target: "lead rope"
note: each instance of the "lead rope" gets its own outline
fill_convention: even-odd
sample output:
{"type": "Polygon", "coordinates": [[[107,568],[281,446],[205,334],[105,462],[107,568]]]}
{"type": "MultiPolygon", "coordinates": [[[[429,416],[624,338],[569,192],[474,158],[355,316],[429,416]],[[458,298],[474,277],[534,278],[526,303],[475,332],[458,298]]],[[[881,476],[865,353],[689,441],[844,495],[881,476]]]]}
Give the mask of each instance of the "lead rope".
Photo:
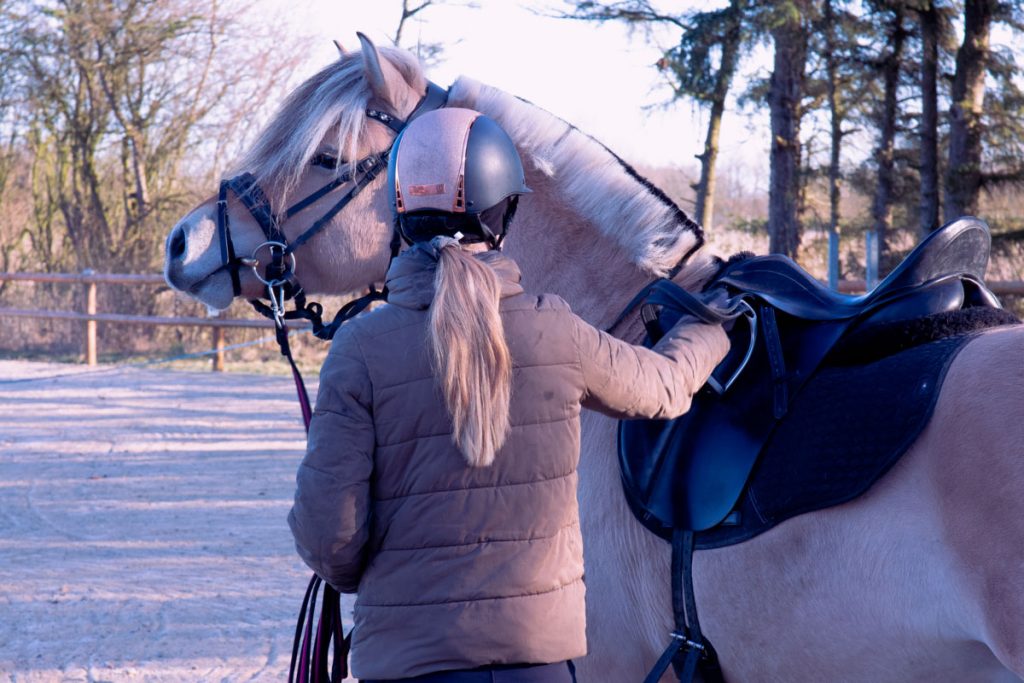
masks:
{"type": "MultiPolygon", "coordinates": [[[[351,632],[346,636],[343,631],[339,592],[314,573],[309,582],[297,622],[289,671],[289,683],[340,683],[348,674],[347,660],[351,644],[351,632]],[[313,631],[314,615],[318,592],[322,587],[322,601],[315,636],[313,631]]],[[[296,309],[288,312],[254,301],[250,302],[259,311],[274,320],[277,341],[282,355],[288,360],[291,368],[305,428],[308,436],[312,414],[308,392],[290,348],[287,320],[300,318],[312,321],[314,334],[323,339],[331,339],[340,325],[356,316],[377,300],[387,300],[387,287],[379,291],[371,284],[369,293],[344,305],[329,325],[322,324],[322,307],[316,302],[307,304],[301,290],[295,297],[296,309]]],[[[391,261],[396,257],[401,247],[400,237],[396,230],[391,243],[391,261]]]]}
{"type": "MultiPolygon", "coordinates": [[[[289,670],[289,683],[339,683],[348,675],[347,660],[351,642],[351,633],[346,637],[343,632],[339,593],[314,573],[309,582],[297,621],[289,670]],[[318,621],[315,615],[318,593],[322,587],[322,600],[318,621]],[[314,635],[313,622],[317,620],[317,627],[314,635]],[[328,671],[328,659],[332,660],[328,671]],[[332,640],[334,645],[332,654],[331,649],[332,640]]],[[[293,356],[290,346],[286,318],[305,317],[276,313],[270,307],[266,307],[275,322],[276,339],[282,356],[286,358],[290,365],[305,429],[308,436],[312,415],[312,411],[307,389],[293,356]]]]}
{"type": "MultiPolygon", "coordinates": [[[[351,632],[345,637],[343,630],[339,592],[314,573],[309,582],[297,621],[289,670],[289,683],[340,683],[348,674],[347,660],[351,644],[351,632]],[[318,592],[322,587],[322,600],[318,621],[315,614],[318,592]],[[313,622],[317,620],[317,627],[314,635],[313,622]],[[330,648],[333,641],[333,654],[330,648]]],[[[287,326],[282,317],[277,327],[277,339],[282,353],[290,363],[307,435],[312,415],[308,393],[290,349],[287,326]]]]}

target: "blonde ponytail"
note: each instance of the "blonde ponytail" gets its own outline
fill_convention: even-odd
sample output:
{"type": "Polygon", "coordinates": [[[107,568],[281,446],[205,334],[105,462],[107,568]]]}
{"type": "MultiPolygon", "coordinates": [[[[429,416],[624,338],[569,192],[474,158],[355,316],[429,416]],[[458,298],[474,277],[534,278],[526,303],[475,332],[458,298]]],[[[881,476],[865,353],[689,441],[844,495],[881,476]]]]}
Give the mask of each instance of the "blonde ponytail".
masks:
{"type": "Polygon", "coordinates": [[[454,426],[453,439],[470,466],[488,466],[493,463],[496,451],[504,444],[510,428],[509,417],[512,365],[499,311],[501,286],[498,277],[491,267],[477,259],[452,239],[443,238],[435,246],[438,252],[438,266],[435,277],[435,293],[429,316],[429,339],[435,368],[439,377],[445,402],[454,426]]]}

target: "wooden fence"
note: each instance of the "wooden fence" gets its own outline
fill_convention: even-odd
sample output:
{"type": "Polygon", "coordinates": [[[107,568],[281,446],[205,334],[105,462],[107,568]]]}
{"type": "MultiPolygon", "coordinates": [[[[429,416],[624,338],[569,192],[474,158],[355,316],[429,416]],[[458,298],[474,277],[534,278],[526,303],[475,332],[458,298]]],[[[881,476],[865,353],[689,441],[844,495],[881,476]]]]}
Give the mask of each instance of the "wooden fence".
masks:
{"type": "MultiPolygon", "coordinates": [[[[85,286],[85,311],[60,311],[33,309],[0,308],[0,317],[13,317],[73,320],[83,321],[85,325],[85,345],[84,353],[87,364],[94,367],[97,363],[97,322],[147,325],[197,326],[210,328],[213,354],[212,369],[219,372],[224,370],[225,328],[251,328],[274,329],[273,321],[262,319],[234,319],[215,316],[205,317],[181,317],[145,316],[97,312],[96,284],[131,285],[162,285],[166,282],[160,274],[100,274],[87,270],[80,274],[54,273],[0,273],[0,281],[24,281],[42,283],[65,283],[85,286]]],[[[289,321],[289,327],[297,329],[309,328],[307,321],[289,321]]]]}
{"type": "MultiPolygon", "coordinates": [[[[213,356],[212,369],[216,371],[224,371],[224,328],[257,328],[274,329],[272,321],[260,319],[234,319],[215,317],[178,317],[144,316],[97,312],[96,284],[134,285],[143,284],[160,285],[165,283],[163,276],[152,274],[100,274],[87,270],[80,274],[54,273],[0,273],[0,281],[23,281],[47,283],[65,283],[85,286],[85,311],[60,311],[29,309],[0,308],[0,317],[16,317],[75,320],[85,321],[85,357],[88,365],[93,366],[97,364],[97,323],[126,323],[146,325],[201,326],[211,328],[213,356]]],[[[1024,296],[1024,281],[991,281],[986,284],[997,295],[1024,296]]],[[[839,284],[839,291],[849,293],[865,292],[865,280],[842,280],[839,284]]],[[[310,326],[304,321],[295,321],[288,324],[299,329],[310,326]]]]}

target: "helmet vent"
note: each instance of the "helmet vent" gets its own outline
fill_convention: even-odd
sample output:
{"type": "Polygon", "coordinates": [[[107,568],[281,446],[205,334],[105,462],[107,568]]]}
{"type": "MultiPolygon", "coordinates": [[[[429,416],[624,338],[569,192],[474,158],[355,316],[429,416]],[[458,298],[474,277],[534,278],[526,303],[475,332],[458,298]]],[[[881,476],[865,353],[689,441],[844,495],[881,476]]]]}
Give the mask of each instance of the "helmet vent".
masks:
{"type": "Polygon", "coordinates": [[[454,202],[454,211],[465,211],[465,182],[464,175],[460,174],[456,191],[454,202]]]}
{"type": "Polygon", "coordinates": [[[405,211],[405,207],[404,202],[402,195],[401,189],[396,182],[395,193],[395,203],[396,211],[400,213],[405,211]]]}

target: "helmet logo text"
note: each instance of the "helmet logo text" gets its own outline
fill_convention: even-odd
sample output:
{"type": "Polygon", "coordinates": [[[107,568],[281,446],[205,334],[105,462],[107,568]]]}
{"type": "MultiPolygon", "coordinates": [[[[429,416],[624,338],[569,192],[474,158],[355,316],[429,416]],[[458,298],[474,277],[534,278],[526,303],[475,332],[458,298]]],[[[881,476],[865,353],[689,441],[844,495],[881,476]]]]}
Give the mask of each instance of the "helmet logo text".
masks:
{"type": "Polygon", "coordinates": [[[440,195],[445,194],[446,188],[444,183],[439,183],[437,184],[426,184],[412,185],[408,186],[408,194],[412,196],[421,196],[440,195]]]}

